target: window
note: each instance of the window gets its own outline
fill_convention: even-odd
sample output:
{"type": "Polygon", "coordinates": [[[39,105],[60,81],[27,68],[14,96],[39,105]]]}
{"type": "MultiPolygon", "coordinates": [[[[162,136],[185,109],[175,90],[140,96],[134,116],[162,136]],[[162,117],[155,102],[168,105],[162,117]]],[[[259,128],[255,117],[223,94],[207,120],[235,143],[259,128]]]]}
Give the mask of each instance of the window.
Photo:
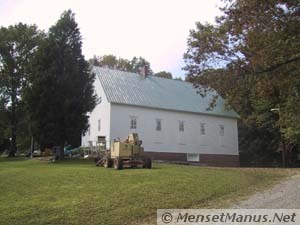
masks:
{"type": "Polygon", "coordinates": [[[101,129],[101,120],[99,118],[98,123],[98,131],[102,130],[101,129]]]}
{"type": "Polygon", "coordinates": [[[219,132],[220,136],[224,136],[224,125],[219,125],[219,132]]]}
{"type": "Polygon", "coordinates": [[[130,128],[131,129],[137,129],[137,118],[135,117],[131,117],[130,128]]]}
{"type": "Polygon", "coordinates": [[[156,131],[161,131],[162,127],[161,126],[161,119],[156,119],[156,131]]]}
{"type": "Polygon", "coordinates": [[[99,97],[96,101],[96,103],[97,105],[101,103],[102,101],[102,97],[99,97]]]}
{"type": "Polygon", "coordinates": [[[179,130],[180,132],[184,132],[184,121],[179,121],[179,130]]]}
{"type": "Polygon", "coordinates": [[[200,133],[201,135],[205,135],[206,134],[205,129],[205,123],[200,123],[200,133]]]}
{"type": "Polygon", "coordinates": [[[187,153],[187,161],[192,161],[197,162],[201,161],[199,159],[199,154],[193,153],[187,153]]]}

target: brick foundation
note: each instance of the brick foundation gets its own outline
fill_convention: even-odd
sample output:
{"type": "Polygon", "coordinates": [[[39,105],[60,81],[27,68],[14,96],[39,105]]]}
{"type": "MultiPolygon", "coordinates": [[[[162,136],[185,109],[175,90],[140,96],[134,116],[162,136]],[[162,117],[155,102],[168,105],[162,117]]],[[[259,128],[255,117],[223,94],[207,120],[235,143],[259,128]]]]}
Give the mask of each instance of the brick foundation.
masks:
{"type": "Polygon", "coordinates": [[[156,160],[173,161],[186,162],[187,160],[187,154],[185,153],[176,153],[158,152],[147,152],[149,151],[145,152],[145,155],[151,158],[152,159],[156,160]]]}
{"type": "MultiPolygon", "coordinates": [[[[198,162],[189,162],[192,164],[197,164],[205,166],[210,166],[229,167],[239,167],[240,165],[239,159],[239,155],[230,155],[210,154],[200,154],[200,161],[198,162]]],[[[187,154],[185,153],[177,153],[157,152],[151,152],[147,151],[146,150],[145,155],[153,159],[154,160],[175,161],[180,162],[187,162],[187,154]]]]}
{"type": "Polygon", "coordinates": [[[228,167],[239,167],[240,165],[239,159],[239,155],[226,155],[208,154],[200,154],[200,164],[203,165],[213,166],[228,167]]]}

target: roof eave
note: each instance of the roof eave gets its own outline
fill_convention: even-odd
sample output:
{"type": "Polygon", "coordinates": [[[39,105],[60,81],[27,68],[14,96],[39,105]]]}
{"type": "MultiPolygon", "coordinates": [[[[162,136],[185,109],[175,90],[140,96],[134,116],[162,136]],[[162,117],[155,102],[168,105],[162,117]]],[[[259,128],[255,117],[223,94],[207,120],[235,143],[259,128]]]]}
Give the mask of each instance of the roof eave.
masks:
{"type": "Polygon", "coordinates": [[[223,115],[215,113],[209,113],[201,112],[189,111],[183,110],[173,109],[158,107],[148,106],[132,104],[124,103],[109,101],[109,103],[119,105],[124,105],[128,106],[144,108],[153,109],[161,110],[166,111],[179,112],[184,113],[188,113],[202,115],[212,116],[221,117],[229,118],[234,119],[240,119],[240,117],[237,113],[237,115],[223,115]]]}

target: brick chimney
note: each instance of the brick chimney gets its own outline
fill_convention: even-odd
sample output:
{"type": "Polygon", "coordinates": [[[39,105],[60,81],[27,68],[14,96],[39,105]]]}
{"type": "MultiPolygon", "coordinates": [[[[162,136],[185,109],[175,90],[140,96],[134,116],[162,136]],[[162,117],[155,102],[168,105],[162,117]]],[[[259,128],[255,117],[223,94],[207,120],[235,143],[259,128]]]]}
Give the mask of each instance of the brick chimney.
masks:
{"type": "Polygon", "coordinates": [[[145,79],[147,76],[147,66],[145,65],[139,68],[139,73],[142,79],[145,79]]]}

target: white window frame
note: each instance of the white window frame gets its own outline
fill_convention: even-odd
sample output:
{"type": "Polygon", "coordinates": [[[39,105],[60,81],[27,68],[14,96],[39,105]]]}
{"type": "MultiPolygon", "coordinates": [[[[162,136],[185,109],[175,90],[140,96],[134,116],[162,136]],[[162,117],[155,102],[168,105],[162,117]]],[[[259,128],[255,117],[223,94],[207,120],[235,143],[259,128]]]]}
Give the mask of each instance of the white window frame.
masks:
{"type": "Polygon", "coordinates": [[[130,129],[133,129],[131,130],[136,129],[137,129],[137,117],[135,116],[130,116],[130,129]]]}
{"type": "Polygon", "coordinates": [[[179,132],[184,132],[184,121],[179,121],[179,132]]]}
{"type": "Polygon", "coordinates": [[[156,119],[156,126],[155,130],[157,131],[161,131],[162,129],[162,120],[160,119],[156,119]]]}
{"type": "Polygon", "coordinates": [[[187,153],[187,161],[194,162],[199,162],[200,160],[200,154],[198,153],[187,153]]]}
{"type": "Polygon", "coordinates": [[[205,129],[206,127],[206,123],[200,123],[200,135],[206,135],[206,129],[205,129]]]}
{"type": "Polygon", "coordinates": [[[220,136],[224,136],[225,134],[225,126],[221,124],[220,126],[219,124],[219,134],[220,136]]]}

